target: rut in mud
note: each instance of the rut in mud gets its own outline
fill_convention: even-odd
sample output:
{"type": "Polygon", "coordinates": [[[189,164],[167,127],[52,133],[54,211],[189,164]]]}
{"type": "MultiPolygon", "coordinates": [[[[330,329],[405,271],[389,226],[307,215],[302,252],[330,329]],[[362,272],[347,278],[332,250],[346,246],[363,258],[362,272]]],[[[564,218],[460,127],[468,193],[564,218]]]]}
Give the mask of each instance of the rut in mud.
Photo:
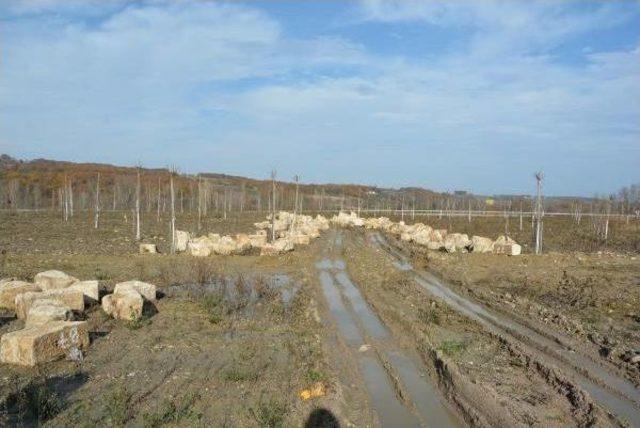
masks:
{"type": "MultiPolygon", "coordinates": [[[[424,371],[420,369],[419,364],[403,353],[393,340],[388,330],[364,299],[360,291],[345,271],[345,264],[334,251],[316,265],[320,272],[320,280],[324,296],[341,335],[356,358],[367,390],[380,422],[384,426],[422,426],[458,427],[462,424],[447,406],[445,401],[424,371]]],[[[334,250],[342,245],[342,235],[338,232],[333,232],[332,246],[334,250]]]]}
{"type": "Polygon", "coordinates": [[[581,389],[588,392],[593,400],[620,420],[634,427],[640,427],[640,391],[628,381],[610,372],[591,358],[567,346],[562,337],[552,332],[540,332],[506,316],[492,312],[472,300],[457,293],[431,273],[413,269],[407,258],[402,252],[390,245],[380,233],[376,232],[371,234],[372,241],[388,253],[394,260],[394,265],[397,269],[410,272],[413,279],[427,291],[447,304],[454,310],[476,322],[491,333],[512,343],[527,354],[546,365],[557,368],[581,389]]]}

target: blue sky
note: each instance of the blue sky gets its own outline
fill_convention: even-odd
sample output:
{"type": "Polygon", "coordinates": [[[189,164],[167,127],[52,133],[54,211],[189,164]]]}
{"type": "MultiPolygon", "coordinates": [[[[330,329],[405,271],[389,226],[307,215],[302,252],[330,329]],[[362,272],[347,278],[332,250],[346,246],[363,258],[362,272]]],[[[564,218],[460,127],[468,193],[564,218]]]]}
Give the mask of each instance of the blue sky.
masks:
{"type": "Polygon", "coordinates": [[[588,195],[607,193],[640,180],[640,1],[465,1],[397,0],[269,2],[74,0],[6,0],[0,3],[0,152],[23,158],[37,157],[148,166],[177,166],[184,172],[213,171],[262,178],[274,167],[284,179],[300,173],[304,182],[352,182],[390,186],[419,186],[440,190],[465,189],[481,193],[532,193],[534,170],[545,170],[547,194],[588,195]]]}

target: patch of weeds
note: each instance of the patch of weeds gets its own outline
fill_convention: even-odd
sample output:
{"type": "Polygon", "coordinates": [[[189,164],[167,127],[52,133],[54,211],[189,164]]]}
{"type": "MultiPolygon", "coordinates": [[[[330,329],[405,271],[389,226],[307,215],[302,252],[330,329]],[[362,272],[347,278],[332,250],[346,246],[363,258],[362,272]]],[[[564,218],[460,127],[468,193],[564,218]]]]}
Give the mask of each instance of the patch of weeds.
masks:
{"type": "Polygon", "coordinates": [[[224,371],[222,375],[222,379],[229,382],[238,382],[251,381],[257,379],[257,374],[253,371],[235,366],[230,369],[224,371]]]}
{"type": "Polygon", "coordinates": [[[274,398],[270,398],[268,401],[261,398],[256,408],[250,408],[250,412],[260,427],[269,428],[276,428],[284,426],[284,421],[289,407],[284,403],[274,398]]]}
{"type": "Polygon", "coordinates": [[[96,280],[103,281],[109,280],[111,279],[111,275],[107,272],[103,270],[99,267],[98,266],[95,270],[94,276],[96,280]]]}
{"type": "Polygon", "coordinates": [[[311,369],[307,371],[306,375],[307,379],[311,382],[317,382],[321,381],[325,379],[325,374],[320,371],[313,369],[311,369]]]}
{"type": "Polygon", "coordinates": [[[418,319],[426,324],[431,324],[440,325],[440,317],[436,310],[430,307],[425,308],[420,308],[418,311],[418,319]]]}
{"type": "Polygon", "coordinates": [[[151,320],[148,316],[144,315],[143,316],[134,318],[125,322],[125,327],[129,329],[130,330],[137,330],[145,326],[147,326],[151,324],[151,320]]]}
{"type": "Polygon", "coordinates": [[[8,401],[9,406],[17,409],[18,421],[22,423],[34,422],[44,422],[54,417],[62,410],[64,403],[61,397],[49,386],[46,381],[37,382],[33,381],[15,393],[8,401]]]}
{"type": "Polygon", "coordinates": [[[129,392],[124,384],[119,384],[115,386],[114,390],[107,394],[105,398],[105,409],[108,419],[113,426],[123,426],[129,418],[128,406],[131,399],[131,393],[129,392]]]}
{"type": "Polygon", "coordinates": [[[447,341],[442,342],[438,348],[440,350],[446,355],[451,356],[458,354],[465,350],[467,346],[464,342],[456,341],[447,341]]]}
{"type": "Polygon", "coordinates": [[[215,276],[215,270],[212,262],[206,258],[194,258],[191,265],[191,272],[193,273],[195,282],[200,285],[203,286],[212,282],[212,281],[215,276]]]}
{"type": "Polygon", "coordinates": [[[193,405],[201,398],[199,394],[190,392],[181,398],[172,400],[165,400],[159,410],[155,413],[147,413],[143,414],[143,426],[149,428],[158,427],[167,424],[176,424],[188,420],[193,423],[201,418],[202,414],[193,409],[193,405]]]}
{"type": "Polygon", "coordinates": [[[224,317],[228,312],[224,300],[222,293],[218,292],[214,292],[212,293],[208,293],[203,297],[201,302],[202,306],[207,313],[209,321],[213,324],[218,324],[222,321],[224,317]]]}

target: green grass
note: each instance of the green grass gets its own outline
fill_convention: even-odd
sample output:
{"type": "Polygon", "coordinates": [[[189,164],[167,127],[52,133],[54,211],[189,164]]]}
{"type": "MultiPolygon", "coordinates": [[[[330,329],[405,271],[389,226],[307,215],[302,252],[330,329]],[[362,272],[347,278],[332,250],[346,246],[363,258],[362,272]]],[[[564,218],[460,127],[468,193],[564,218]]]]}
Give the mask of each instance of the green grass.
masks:
{"type": "Polygon", "coordinates": [[[452,341],[443,341],[438,348],[438,349],[442,351],[445,355],[452,356],[459,354],[465,350],[467,346],[467,344],[463,342],[459,341],[455,341],[451,340],[452,341]]]}
{"type": "Polygon", "coordinates": [[[258,375],[255,371],[235,366],[228,370],[225,370],[222,374],[222,379],[229,382],[238,382],[251,381],[257,379],[258,375]]]}
{"type": "Polygon", "coordinates": [[[182,425],[179,423],[189,421],[186,425],[192,425],[202,417],[202,414],[193,409],[194,404],[201,398],[199,394],[190,392],[179,399],[169,400],[165,400],[159,409],[154,413],[147,413],[143,414],[143,426],[147,428],[152,428],[162,426],[168,424],[182,425]]]}
{"type": "Polygon", "coordinates": [[[260,427],[269,428],[276,428],[283,427],[286,415],[288,412],[288,406],[284,403],[274,398],[270,398],[268,401],[261,398],[261,399],[256,408],[250,408],[250,412],[260,427]]]}
{"type": "Polygon", "coordinates": [[[105,396],[105,410],[109,421],[112,426],[123,426],[129,420],[129,413],[128,409],[131,398],[131,393],[129,392],[124,384],[121,383],[116,385],[112,391],[105,396]]]}
{"type": "Polygon", "coordinates": [[[317,382],[322,380],[325,379],[325,375],[321,371],[313,370],[315,369],[311,369],[307,371],[306,376],[309,381],[313,382],[317,382]]]}

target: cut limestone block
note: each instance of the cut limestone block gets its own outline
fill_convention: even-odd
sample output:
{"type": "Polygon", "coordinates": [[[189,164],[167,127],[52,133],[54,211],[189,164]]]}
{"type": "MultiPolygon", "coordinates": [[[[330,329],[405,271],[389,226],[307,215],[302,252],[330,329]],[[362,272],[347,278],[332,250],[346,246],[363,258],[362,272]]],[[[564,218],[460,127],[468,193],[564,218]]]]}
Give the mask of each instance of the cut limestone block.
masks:
{"type": "Polygon", "coordinates": [[[521,246],[516,243],[509,243],[507,244],[494,244],[494,250],[493,248],[494,253],[499,254],[504,254],[514,256],[521,254],[521,246]]]}
{"type": "Polygon", "coordinates": [[[59,290],[52,290],[41,292],[29,292],[18,295],[15,300],[16,310],[16,315],[21,319],[25,319],[30,309],[35,301],[45,299],[56,301],[68,307],[72,310],[81,312],[84,311],[84,295],[82,291],[67,289],[61,289],[59,290]]]}
{"type": "Polygon", "coordinates": [[[34,284],[22,281],[7,281],[0,284],[0,308],[8,309],[14,311],[15,311],[15,299],[17,295],[28,292],[36,292],[40,291],[40,288],[34,284]]]}
{"type": "Polygon", "coordinates": [[[507,236],[501,235],[495,240],[493,252],[497,254],[517,255],[521,255],[521,247],[516,241],[511,238],[507,236]]]}
{"type": "Polygon", "coordinates": [[[301,234],[289,234],[288,239],[296,245],[309,245],[310,241],[310,239],[309,235],[301,234]]]}
{"type": "Polygon", "coordinates": [[[36,300],[29,310],[26,320],[26,327],[32,327],[32,326],[45,324],[54,321],[68,321],[73,319],[73,312],[66,306],[57,301],[48,299],[43,299],[41,300],[36,300]]]}
{"type": "Polygon", "coordinates": [[[190,236],[189,232],[177,230],[175,232],[175,247],[176,251],[181,252],[183,252],[187,250],[187,245],[191,237],[190,236]]]}
{"type": "Polygon", "coordinates": [[[494,243],[490,238],[483,237],[477,236],[473,236],[471,240],[472,242],[472,251],[475,253],[485,253],[493,251],[494,243]]]}
{"type": "Polygon", "coordinates": [[[104,296],[102,300],[102,310],[110,316],[117,319],[130,320],[134,320],[140,318],[142,315],[144,301],[142,295],[133,289],[127,289],[129,290],[122,291],[104,296]]]}
{"type": "Polygon", "coordinates": [[[144,244],[144,243],[139,245],[139,253],[142,254],[156,254],[158,253],[156,244],[144,244]]]}
{"type": "Polygon", "coordinates": [[[252,244],[250,239],[248,235],[246,234],[237,234],[235,240],[236,244],[236,248],[235,252],[238,254],[243,254],[245,253],[252,248],[252,244]]]}
{"type": "Polygon", "coordinates": [[[34,281],[43,291],[57,289],[63,289],[76,282],[78,282],[78,279],[65,273],[61,271],[55,270],[48,270],[50,271],[41,272],[35,275],[34,281]]]}
{"type": "Polygon", "coordinates": [[[99,302],[99,281],[95,280],[91,280],[87,281],[81,281],[73,284],[66,289],[81,291],[84,296],[85,304],[94,304],[99,302]]]}
{"type": "Polygon", "coordinates": [[[123,292],[133,290],[141,294],[146,300],[153,301],[156,299],[156,285],[134,280],[129,281],[116,284],[114,289],[114,293],[123,292]]]}
{"type": "Polygon", "coordinates": [[[232,237],[228,236],[223,236],[216,242],[214,244],[212,248],[213,252],[218,255],[230,255],[238,251],[238,247],[236,241],[232,237]]]}
{"type": "Polygon", "coordinates": [[[211,238],[203,236],[203,237],[196,238],[189,241],[187,247],[191,255],[198,257],[206,257],[210,255],[213,247],[214,243],[211,238]]]}
{"type": "Polygon", "coordinates": [[[86,321],[53,321],[45,324],[34,326],[4,334],[0,340],[0,362],[25,366],[34,366],[38,364],[53,361],[68,356],[77,358],[77,354],[88,347],[89,343],[88,327],[86,321]]]}
{"type": "Polygon", "coordinates": [[[252,247],[256,248],[260,248],[266,244],[267,242],[267,235],[265,234],[255,234],[253,235],[248,235],[248,237],[250,241],[252,247]]]}
{"type": "Polygon", "coordinates": [[[260,256],[266,256],[277,255],[294,249],[294,244],[290,239],[286,238],[280,238],[272,243],[268,243],[264,245],[261,249],[260,256]]]}

